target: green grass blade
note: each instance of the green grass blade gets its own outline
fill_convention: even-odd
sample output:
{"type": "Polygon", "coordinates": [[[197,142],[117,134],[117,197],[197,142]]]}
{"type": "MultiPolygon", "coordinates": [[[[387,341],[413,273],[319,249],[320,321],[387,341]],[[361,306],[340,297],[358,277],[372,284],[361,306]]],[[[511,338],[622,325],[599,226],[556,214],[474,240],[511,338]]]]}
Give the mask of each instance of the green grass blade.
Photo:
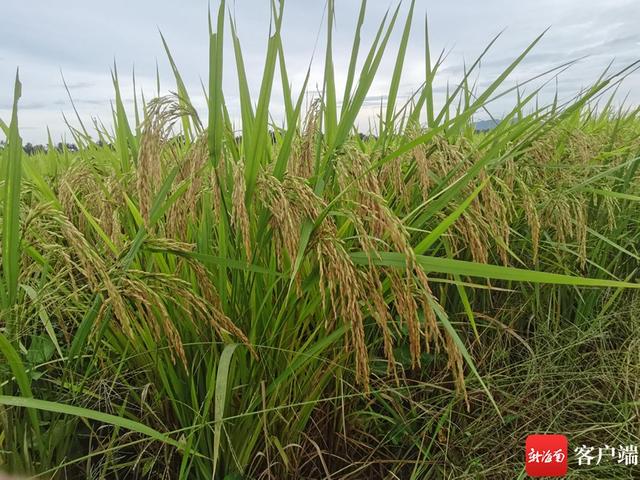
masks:
{"type": "Polygon", "coordinates": [[[114,68],[112,74],[112,79],[116,96],[115,109],[115,121],[117,146],[121,162],[121,171],[124,173],[129,172],[131,168],[131,157],[137,162],[137,145],[130,127],[122,99],[121,94],[116,66],[114,62],[114,68]]]}
{"type": "Polygon", "coordinates": [[[428,250],[440,237],[464,212],[487,184],[489,182],[489,178],[488,178],[480,185],[450,214],[431,231],[414,249],[417,254],[422,254],[428,250]]]}
{"type": "Polygon", "coordinates": [[[324,83],[324,119],[325,133],[327,137],[327,141],[330,145],[335,138],[337,126],[337,103],[333,55],[333,28],[335,19],[334,0],[328,0],[327,7],[327,41],[325,58],[324,83]]]}
{"type": "Polygon", "coordinates": [[[307,72],[304,83],[295,107],[290,117],[288,117],[287,122],[288,129],[285,135],[274,167],[273,174],[276,178],[281,179],[286,170],[288,162],[291,157],[291,149],[294,138],[296,134],[296,126],[301,113],[304,98],[310,75],[310,68],[307,72]]]}
{"type": "MultiPolygon", "coordinates": [[[[20,98],[22,85],[16,72],[12,115],[8,135],[8,143],[4,151],[4,174],[2,244],[2,255],[3,281],[6,291],[6,304],[3,308],[11,308],[17,300],[18,284],[20,264],[20,244],[21,240],[20,225],[20,204],[22,169],[22,142],[19,134],[18,121],[18,102],[20,98]]],[[[15,333],[12,328],[8,331],[10,338],[15,333]]]]}
{"type": "Polygon", "coordinates": [[[268,41],[267,56],[265,63],[260,92],[257,105],[253,132],[250,145],[246,157],[245,171],[246,185],[246,198],[250,199],[253,195],[257,177],[261,166],[266,160],[271,147],[269,136],[269,107],[274,79],[275,67],[278,56],[278,49],[281,21],[281,17],[277,16],[274,21],[275,25],[275,31],[268,41]]]}
{"type": "Polygon", "coordinates": [[[354,37],[346,82],[342,104],[341,119],[345,110],[349,103],[353,86],[361,39],[361,32],[365,17],[367,1],[366,0],[362,0],[354,37]]]}
{"type": "Polygon", "coordinates": [[[55,402],[42,400],[33,398],[10,396],[0,396],[0,405],[11,406],[56,413],[89,419],[106,424],[116,426],[145,436],[149,438],[174,447],[180,450],[183,446],[169,436],[139,422],[125,418],[81,407],[55,402]]]}
{"type": "Polygon", "coordinates": [[[217,165],[222,151],[222,142],[224,131],[222,107],[223,101],[222,83],[223,79],[223,49],[224,27],[225,1],[222,0],[219,7],[217,25],[217,29],[215,33],[210,32],[209,55],[209,64],[210,68],[209,77],[209,96],[208,137],[209,145],[210,159],[213,165],[217,165]]]}
{"type": "MultiPolygon", "coordinates": [[[[181,104],[188,110],[193,110],[191,101],[188,94],[187,90],[181,75],[171,53],[168,45],[162,33],[160,32],[160,36],[176,82],[178,97],[181,104]]],[[[192,128],[189,116],[184,115],[180,118],[182,119],[183,131],[187,144],[189,144],[193,138],[192,128]]]]}
{"type": "Polygon", "coordinates": [[[254,112],[246,74],[244,61],[241,48],[234,21],[230,18],[231,31],[234,49],[236,66],[239,88],[239,96],[241,111],[243,144],[247,146],[251,144],[252,132],[254,121],[254,112]]]}
{"type": "MultiPolygon", "coordinates": [[[[488,279],[559,285],[567,285],[579,287],[604,287],[640,289],[640,283],[634,283],[603,279],[591,278],[516,268],[478,263],[474,262],[437,257],[417,255],[415,261],[428,273],[454,274],[488,279]]],[[[392,267],[406,267],[406,257],[403,253],[389,252],[377,252],[371,260],[375,264],[392,267]]],[[[365,252],[353,252],[350,257],[358,264],[366,265],[369,259],[365,252]]]]}
{"type": "Polygon", "coordinates": [[[471,356],[462,340],[451,323],[446,313],[439,304],[430,298],[429,302],[436,315],[447,331],[460,351],[467,364],[485,392],[498,415],[502,422],[503,418],[499,408],[489,389],[480,375],[471,356]]]}
{"type": "MultiPolygon", "coordinates": [[[[0,352],[5,358],[14,376],[19,389],[23,397],[28,400],[33,396],[31,388],[31,383],[23,363],[9,340],[0,332],[0,352]]],[[[35,436],[36,441],[39,447],[41,455],[44,455],[44,445],[42,441],[39,416],[36,410],[32,407],[28,407],[27,411],[35,436]]]]}
{"type": "Polygon", "coordinates": [[[427,120],[427,127],[429,128],[433,127],[435,122],[434,115],[433,84],[435,69],[431,65],[431,59],[428,24],[428,18],[425,13],[425,56],[426,78],[425,89],[427,120]]]}
{"type": "Polygon", "coordinates": [[[384,129],[382,133],[383,137],[391,133],[395,126],[394,118],[395,108],[397,98],[408,44],[410,35],[414,9],[416,0],[412,0],[405,24],[399,48],[397,53],[396,60],[388,93],[386,109],[386,117],[384,125],[384,129]]]}
{"type": "Polygon", "coordinates": [[[230,386],[229,382],[230,368],[232,357],[239,344],[232,344],[226,346],[221,354],[218,366],[215,390],[214,421],[215,421],[214,434],[213,463],[214,476],[217,469],[218,464],[225,408],[227,405],[227,393],[230,386]]]}

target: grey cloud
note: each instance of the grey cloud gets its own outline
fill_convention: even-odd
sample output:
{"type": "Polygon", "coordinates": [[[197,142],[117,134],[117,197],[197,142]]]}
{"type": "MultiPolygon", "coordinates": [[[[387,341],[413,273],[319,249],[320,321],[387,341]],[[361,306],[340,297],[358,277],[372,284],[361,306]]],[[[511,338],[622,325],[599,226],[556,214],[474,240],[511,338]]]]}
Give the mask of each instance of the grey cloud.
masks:
{"type": "MultiPolygon", "coordinates": [[[[368,106],[375,106],[386,105],[388,99],[388,95],[371,95],[364,98],[363,105],[368,106]]],[[[405,102],[411,98],[415,94],[408,91],[403,92],[405,93],[398,93],[397,98],[397,102],[400,103],[405,102]]]]}
{"type": "MultiPolygon", "coordinates": [[[[19,110],[41,110],[49,108],[56,105],[61,105],[65,103],[61,101],[51,101],[47,102],[41,101],[43,102],[25,102],[19,103],[19,110]]],[[[12,109],[12,103],[6,102],[0,103],[0,110],[8,110],[12,109]]]]}
{"type": "Polygon", "coordinates": [[[95,98],[91,99],[87,98],[82,98],[80,99],[74,99],[74,103],[80,104],[93,105],[101,105],[105,102],[104,98],[95,98]]]}
{"type": "MultiPolygon", "coordinates": [[[[67,83],[67,87],[71,90],[84,89],[90,88],[96,86],[96,82],[78,81],[80,82],[67,83]]],[[[55,84],[50,86],[54,87],[58,87],[60,85],[58,84],[55,84]]]]}
{"type": "Polygon", "coordinates": [[[637,42],[640,42],[640,34],[631,34],[623,37],[608,39],[604,41],[575,50],[570,53],[580,56],[593,55],[608,55],[612,57],[617,57],[622,52],[627,53],[638,52],[638,56],[640,59],[640,52],[637,47],[637,42]]]}

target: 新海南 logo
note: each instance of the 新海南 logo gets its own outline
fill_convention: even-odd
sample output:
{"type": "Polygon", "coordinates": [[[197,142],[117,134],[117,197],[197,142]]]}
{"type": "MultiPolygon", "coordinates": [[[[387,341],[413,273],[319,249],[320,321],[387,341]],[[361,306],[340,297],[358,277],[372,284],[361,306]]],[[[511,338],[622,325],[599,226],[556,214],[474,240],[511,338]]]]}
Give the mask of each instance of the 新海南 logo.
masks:
{"type": "Polygon", "coordinates": [[[531,477],[561,477],[566,475],[568,467],[568,441],[566,436],[557,434],[550,434],[548,435],[529,435],[526,440],[525,451],[525,465],[526,473],[531,477]]]}

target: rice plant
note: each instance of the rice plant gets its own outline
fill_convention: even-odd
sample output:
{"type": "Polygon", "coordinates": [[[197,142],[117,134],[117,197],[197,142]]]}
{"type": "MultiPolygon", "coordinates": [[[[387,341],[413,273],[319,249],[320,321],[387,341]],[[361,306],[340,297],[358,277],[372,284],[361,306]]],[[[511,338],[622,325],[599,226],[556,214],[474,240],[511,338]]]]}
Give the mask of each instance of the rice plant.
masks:
{"type": "MultiPolygon", "coordinates": [[[[0,318],[0,470],[46,478],[412,478],[515,478],[524,473],[519,443],[528,432],[551,430],[589,440],[596,425],[610,423],[615,440],[630,442],[639,434],[631,420],[637,408],[639,346],[634,315],[638,314],[639,111],[616,109],[615,89],[638,65],[608,72],[569,101],[537,105],[538,90],[518,98],[510,112],[489,132],[476,132],[472,119],[494,100],[517,92],[505,82],[542,37],[536,38],[485,90],[477,90],[470,81],[495,38],[439,106],[434,100],[433,85],[444,55],[432,62],[428,39],[424,45],[427,62],[423,86],[404,104],[398,94],[415,5],[389,10],[370,45],[360,43],[367,2],[362,2],[345,86],[335,85],[332,44],[334,1],[328,0],[324,79],[316,99],[305,103],[310,72],[298,93],[290,86],[281,36],[285,3],[272,1],[271,28],[258,98],[251,98],[238,30],[223,0],[209,20],[208,117],[199,118],[166,42],[162,38],[175,79],[175,94],[136,102],[136,112],[127,111],[114,67],[113,129],[98,124],[93,135],[79,117],[69,128],[79,150],[49,148],[27,156],[22,150],[19,125],[20,79],[16,76],[13,115],[2,127],[8,141],[2,152],[0,318]],[[387,99],[374,132],[359,132],[357,121],[385,53],[396,59],[387,99]],[[235,74],[240,93],[241,123],[233,124],[226,106],[222,78],[235,74]],[[280,83],[286,112],[282,123],[271,116],[273,90],[280,83]],[[544,378],[549,375],[568,411],[552,416],[553,394],[544,378]],[[233,44],[236,72],[223,71],[224,40],[233,44]],[[399,51],[387,51],[391,35],[399,32],[399,51]],[[576,388],[583,392],[582,402],[572,396],[576,388]]],[[[568,65],[562,65],[540,76],[550,80],[568,65]]]]}

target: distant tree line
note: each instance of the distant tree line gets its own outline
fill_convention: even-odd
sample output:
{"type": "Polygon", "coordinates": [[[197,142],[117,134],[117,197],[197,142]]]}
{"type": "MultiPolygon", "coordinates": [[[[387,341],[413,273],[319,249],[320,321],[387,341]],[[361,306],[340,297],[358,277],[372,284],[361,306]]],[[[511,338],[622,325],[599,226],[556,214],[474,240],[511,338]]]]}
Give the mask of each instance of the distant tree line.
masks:
{"type": "MultiPolygon", "coordinates": [[[[43,153],[48,151],[48,146],[41,144],[33,144],[29,142],[23,145],[23,150],[27,155],[31,155],[39,153],[43,153]]],[[[69,152],[77,152],[78,148],[76,144],[59,142],[54,147],[56,151],[61,152],[66,148],[69,152]]],[[[378,136],[359,133],[359,136],[362,141],[376,140],[378,136]]],[[[114,145],[99,140],[93,143],[98,147],[107,146],[113,149],[114,145]]],[[[174,137],[173,140],[179,143],[184,142],[184,136],[180,134],[174,137]]],[[[276,133],[270,129],[269,133],[272,143],[276,143],[276,133]]],[[[242,135],[234,137],[237,144],[242,143],[242,135]]],[[[6,146],[6,141],[0,139],[0,151],[6,146]]]]}
{"type": "MultiPolygon", "coordinates": [[[[24,152],[30,155],[37,153],[47,152],[48,146],[40,144],[33,145],[33,144],[29,142],[25,144],[24,143],[23,148],[24,152]]],[[[56,151],[61,152],[66,148],[69,151],[74,152],[78,151],[78,147],[74,143],[69,143],[63,144],[62,142],[58,142],[54,147],[56,151]]]]}
{"type": "MultiPolygon", "coordinates": [[[[23,145],[23,151],[28,155],[39,153],[48,152],[48,146],[40,144],[32,144],[31,142],[27,142],[27,143],[23,145]]],[[[75,144],[71,143],[66,143],[58,142],[54,147],[55,151],[62,152],[65,148],[69,151],[73,152],[77,152],[78,148],[75,144]]],[[[0,150],[3,150],[6,146],[6,140],[0,140],[0,150]]]]}

